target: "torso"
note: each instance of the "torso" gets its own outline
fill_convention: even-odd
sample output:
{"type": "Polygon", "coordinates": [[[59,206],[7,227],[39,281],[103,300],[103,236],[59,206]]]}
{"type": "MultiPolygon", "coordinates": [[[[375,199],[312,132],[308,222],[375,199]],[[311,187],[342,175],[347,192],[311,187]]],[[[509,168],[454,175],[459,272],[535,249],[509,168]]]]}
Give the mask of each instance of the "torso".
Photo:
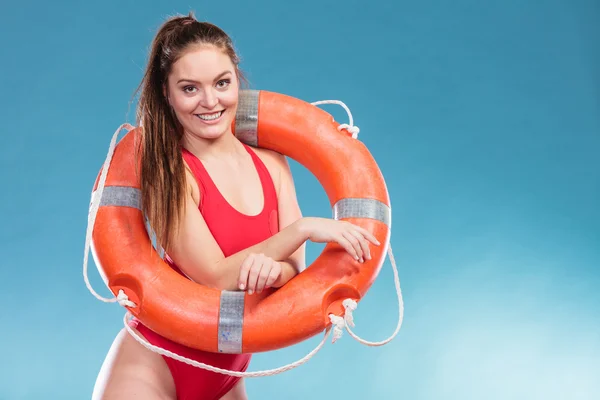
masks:
{"type": "MultiPolygon", "coordinates": [[[[241,213],[248,215],[256,215],[264,208],[264,199],[263,190],[258,173],[249,154],[245,154],[242,158],[237,166],[233,166],[215,165],[207,162],[203,162],[205,168],[211,177],[220,192],[230,205],[241,213]]],[[[279,179],[279,168],[274,160],[275,156],[272,151],[258,148],[251,148],[265,165],[271,176],[278,195],[279,179]]],[[[198,183],[191,171],[189,164],[184,160],[186,167],[186,172],[187,182],[193,199],[197,206],[200,206],[201,192],[198,183]]]]}
{"type": "MultiPolygon", "coordinates": [[[[279,175],[277,168],[272,159],[274,155],[259,151],[246,145],[242,145],[243,156],[215,162],[203,161],[189,151],[184,149],[183,157],[189,169],[188,180],[192,196],[210,231],[226,258],[227,257],[263,241],[279,231],[278,196],[276,179],[279,175]]],[[[179,270],[170,259],[166,259],[172,266],[179,270]]]]}

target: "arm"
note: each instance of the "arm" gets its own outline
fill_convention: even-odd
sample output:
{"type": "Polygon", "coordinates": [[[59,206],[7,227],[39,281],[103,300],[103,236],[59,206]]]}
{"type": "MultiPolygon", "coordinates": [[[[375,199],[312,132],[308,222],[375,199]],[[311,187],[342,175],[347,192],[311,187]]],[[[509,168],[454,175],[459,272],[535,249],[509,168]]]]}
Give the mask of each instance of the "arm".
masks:
{"type": "MultiPolygon", "coordinates": [[[[301,224],[302,214],[297,200],[295,188],[291,171],[286,158],[282,155],[276,154],[275,157],[280,172],[279,177],[278,194],[279,216],[279,221],[280,229],[284,230],[295,224],[302,230],[301,224]]],[[[301,272],[306,268],[305,259],[305,242],[309,237],[305,234],[303,243],[289,256],[282,260],[275,258],[276,261],[281,261],[282,267],[282,273],[272,286],[275,287],[281,287],[296,275],[301,272]]]]}
{"type": "MultiPolygon", "coordinates": [[[[189,184],[184,211],[173,236],[172,245],[168,251],[169,255],[183,272],[192,280],[209,286],[227,290],[236,290],[238,286],[238,280],[240,267],[246,258],[252,253],[263,254],[275,260],[286,260],[278,284],[283,284],[296,274],[296,268],[302,268],[303,251],[298,251],[302,246],[309,236],[304,231],[301,220],[295,219],[294,215],[299,215],[299,208],[295,202],[290,206],[288,200],[290,195],[282,192],[281,203],[285,203],[284,210],[280,210],[281,217],[280,223],[283,228],[277,234],[262,242],[230,256],[226,258],[209,230],[203,217],[197,210],[197,204],[192,194],[192,188],[189,184]]],[[[188,182],[194,182],[192,174],[186,171],[188,182]]],[[[286,173],[281,174],[282,178],[289,172],[289,168],[286,173]]],[[[285,187],[282,182],[281,188],[285,187]]]]}

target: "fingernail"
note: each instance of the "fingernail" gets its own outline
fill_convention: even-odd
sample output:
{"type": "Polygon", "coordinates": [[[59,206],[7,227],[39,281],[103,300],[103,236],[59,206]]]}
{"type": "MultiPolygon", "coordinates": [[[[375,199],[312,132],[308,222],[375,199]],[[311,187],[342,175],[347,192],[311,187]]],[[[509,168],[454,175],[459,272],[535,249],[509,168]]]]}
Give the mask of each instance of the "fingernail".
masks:
{"type": "Polygon", "coordinates": [[[248,293],[250,295],[254,294],[253,293],[253,290],[249,290],[248,293]]]}
{"type": "Polygon", "coordinates": [[[244,290],[245,289],[245,285],[244,284],[240,284],[239,286],[240,290],[244,290]]]}

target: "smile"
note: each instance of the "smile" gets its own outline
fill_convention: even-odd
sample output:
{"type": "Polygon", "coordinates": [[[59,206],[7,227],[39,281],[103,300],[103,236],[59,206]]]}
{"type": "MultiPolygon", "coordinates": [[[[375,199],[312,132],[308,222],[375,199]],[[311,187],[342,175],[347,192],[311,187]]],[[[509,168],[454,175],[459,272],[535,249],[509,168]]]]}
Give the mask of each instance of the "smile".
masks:
{"type": "Polygon", "coordinates": [[[213,113],[207,114],[193,114],[197,117],[202,121],[211,122],[218,120],[223,114],[225,110],[221,110],[221,111],[213,113]]]}

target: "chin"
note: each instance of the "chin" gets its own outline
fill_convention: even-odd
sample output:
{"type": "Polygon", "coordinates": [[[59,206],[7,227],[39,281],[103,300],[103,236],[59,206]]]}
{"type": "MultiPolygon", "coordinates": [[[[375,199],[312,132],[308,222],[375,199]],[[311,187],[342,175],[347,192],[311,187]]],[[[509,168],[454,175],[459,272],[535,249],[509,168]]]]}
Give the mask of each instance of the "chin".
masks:
{"type": "Polygon", "coordinates": [[[204,139],[213,140],[219,139],[221,137],[228,133],[229,130],[223,127],[208,127],[210,128],[197,129],[194,131],[197,135],[198,136],[204,139]]]}
{"type": "Polygon", "coordinates": [[[232,121],[228,118],[226,118],[216,124],[209,125],[205,125],[204,123],[195,121],[192,125],[190,131],[194,133],[195,135],[204,139],[213,140],[217,139],[230,132],[231,130],[232,121]]]}

